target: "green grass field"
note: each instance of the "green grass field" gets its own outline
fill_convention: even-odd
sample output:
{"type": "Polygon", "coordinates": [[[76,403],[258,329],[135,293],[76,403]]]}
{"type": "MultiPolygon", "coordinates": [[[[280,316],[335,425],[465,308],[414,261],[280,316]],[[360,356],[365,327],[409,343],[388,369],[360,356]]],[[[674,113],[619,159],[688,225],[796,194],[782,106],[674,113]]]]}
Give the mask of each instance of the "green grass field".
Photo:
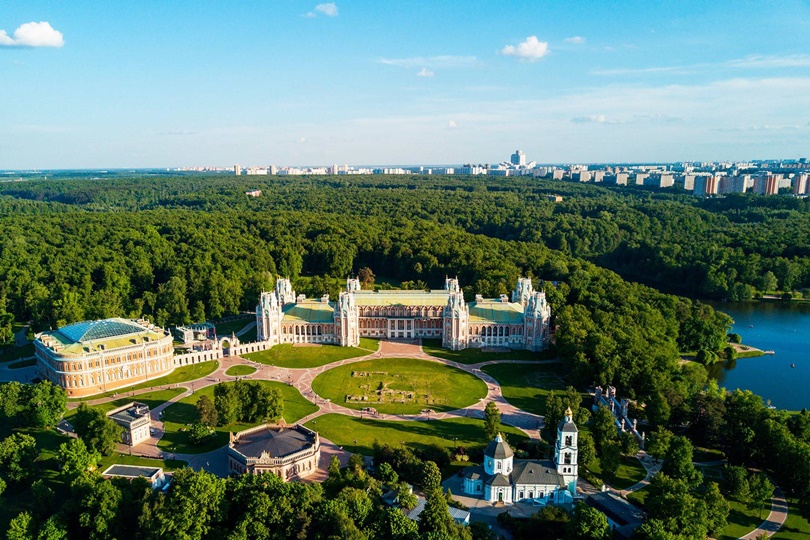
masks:
{"type": "Polygon", "coordinates": [[[207,376],[214,372],[218,367],[218,361],[208,361],[196,364],[178,367],[168,375],[133,385],[120,388],[114,391],[81,398],[70,399],[69,401],[82,401],[93,400],[106,397],[110,397],[116,394],[124,394],[129,391],[175,384],[183,383],[199,379],[207,376]]]}
{"type": "Polygon", "coordinates": [[[454,361],[465,364],[474,364],[487,361],[498,360],[542,360],[554,358],[555,354],[549,351],[538,352],[534,352],[523,350],[513,350],[505,352],[483,352],[481,349],[473,348],[454,351],[442,348],[441,340],[435,339],[422,339],[422,350],[429,355],[454,361]]]}
{"type": "MultiPolygon", "coordinates": [[[[172,388],[167,390],[157,390],[143,394],[140,394],[133,397],[125,393],[119,394],[120,397],[112,401],[91,406],[106,412],[135,401],[148,405],[151,410],[171,399],[185,392],[185,389],[179,388],[172,388]]],[[[68,410],[64,418],[69,421],[72,416],[76,414],[77,408],[68,410]]]]}
{"type": "MultiPolygon", "coordinates": [[[[305,423],[306,427],[317,431],[320,435],[347,450],[371,456],[374,440],[392,445],[404,444],[412,448],[422,448],[434,444],[452,449],[454,445],[461,446],[485,444],[483,421],[469,418],[457,418],[442,420],[420,421],[388,421],[365,418],[361,419],[338,414],[327,414],[305,423]]],[[[503,426],[502,430],[511,444],[515,444],[519,439],[527,439],[526,435],[515,428],[503,426]]]]}
{"type": "Polygon", "coordinates": [[[545,414],[546,399],[551,390],[564,392],[566,387],[561,378],[562,371],[560,364],[543,364],[539,365],[521,364],[497,364],[482,367],[482,371],[495,378],[501,386],[503,396],[511,404],[528,412],[541,415],[545,414]]]}
{"type": "Polygon", "coordinates": [[[756,529],[765,519],[770,511],[770,503],[767,503],[762,510],[762,517],[760,517],[758,508],[750,509],[744,504],[731,498],[727,498],[729,504],[730,510],[728,518],[728,524],[723,530],[721,534],[717,536],[717,540],[729,540],[736,539],[756,529]]]}
{"type": "Polygon", "coordinates": [[[33,356],[35,352],[33,343],[29,343],[21,347],[12,347],[4,349],[0,353],[0,363],[13,361],[30,356],[33,356]]]}
{"type": "MultiPolygon", "coordinates": [[[[217,334],[220,337],[230,336],[231,334],[239,331],[252,322],[256,320],[256,316],[247,314],[236,319],[230,321],[219,323],[212,323],[215,325],[217,334]]],[[[239,341],[244,341],[241,337],[239,341]]]]}
{"type": "Polygon", "coordinates": [[[313,390],[323,398],[329,398],[335,403],[354,409],[372,407],[382,414],[415,414],[426,408],[438,411],[448,411],[472,405],[487,394],[486,384],[475,376],[452,367],[435,362],[412,359],[391,359],[387,358],[360,362],[338,367],[324,372],[313,381],[313,390]],[[385,403],[379,403],[378,390],[382,388],[395,394],[386,394],[385,403]],[[364,401],[348,401],[348,395],[369,397],[364,401]],[[403,398],[403,403],[392,401],[403,398]],[[353,374],[365,374],[361,377],[353,374]]]}
{"type": "Polygon", "coordinates": [[[227,369],[225,373],[228,376],[233,376],[237,377],[251,374],[257,371],[255,367],[243,365],[236,365],[227,369]]]}
{"type": "MultiPolygon", "coordinates": [[[[615,489],[620,490],[626,489],[642,480],[646,477],[646,471],[637,458],[623,457],[621,461],[615,477],[609,485],[615,489]]],[[[593,460],[588,468],[593,475],[605,481],[599,465],[598,460],[593,460]]]]}
{"type": "Polygon", "coordinates": [[[343,347],[332,345],[324,345],[312,347],[295,347],[291,344],[285,344],[277,345],[265,351],[245,354],[244,358],[260,363],[289,368],[308,368],[317,367],[345,359],[363,356],[376,351],[379,345],[378,341],[366,338],[361,338],[359,347],[343,347]]]}
{"type": "MultiPolygon", "coordinates": [[[[187,462],[182,460],[148,458],[137,456],[131,456],[127,454],[114,453],[112,456],[107,456],[103,457],[98,466],[98,470],[102,472],[111,465],[116,464],[153,467],[160,467],[167,471],[173,471],[181,468],[187,465],[187,462]]],[[[137,446],[135,450],[137,453],[137,446]]]]}
{"type": "Polygon", "coordinates": [[[788,516],[785,523],[779,531],[770,538],[777,540],[805,540],[810,537],[810,522],[801,515],[798,506],[798,500],[793,498],[788,498],[788,516]]]}
{"type": "Polygon", "coordinates": [[[21,361],[12,363],[8,365],[8,369],[20,369],[36,365],[36,359],[29,359],[21,361]]]}
{"type": "Polygon", "coordinates": [[[254,326],[247,331],[243,335],[239,336],[240,343],[251,343],[257,341],[257,328],[258,327],[254,326]]]}
{"type": "MultiPolygon", "coordinates": [[[[201,445],[191,445],[188,441],[188,434],[185,430],[195,421],[196,417],[195,405],[202,395],[208,395],[213,401],[215,384],[196,391],[191,396],[187,396],[166,408],[163,417],[165,433],[157,445],[163,450],[180,453],[202,453],[217,449],[227,444],[229,432],[237,432],[252,427],[257,424],[236,423],[216,428],[216,435],[201,445]]],[[[284,410],[283,417],[286,422],[291,424],[308,415],[317,411],[318,407],[305,399],[296,388],[276,381],[255,381],[262,385],[280,390],[284,400],[284,410]]]]}

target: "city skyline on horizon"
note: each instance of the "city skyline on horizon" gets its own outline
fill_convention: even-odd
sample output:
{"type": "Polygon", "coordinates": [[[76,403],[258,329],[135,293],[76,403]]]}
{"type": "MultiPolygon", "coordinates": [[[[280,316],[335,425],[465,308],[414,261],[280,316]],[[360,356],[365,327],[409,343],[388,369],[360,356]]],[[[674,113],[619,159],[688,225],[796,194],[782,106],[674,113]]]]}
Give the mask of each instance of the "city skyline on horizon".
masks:
{"type": "Polygon", "coordinates": [[[810,28],[810,4],[795,0],[773,5],[687,2],[683,3],[562,6],[546,2],[471,2],[464,11],[451,4],[347,2],[321,3],[297,1],[228,5],[207,2],[145,3],[133,6],[111,5],[100,11],[85,3],[9,2],[0,21],[0,99],[4,120],[0,128],[0,169],[13,170],[168,168],[240,163],[289,165],[347,163],[499,163],[516,147],[537,163],[659,163],[780,159],[756,156],[805,156],[810,138],[810,58],[802,39],[810,28]]]}

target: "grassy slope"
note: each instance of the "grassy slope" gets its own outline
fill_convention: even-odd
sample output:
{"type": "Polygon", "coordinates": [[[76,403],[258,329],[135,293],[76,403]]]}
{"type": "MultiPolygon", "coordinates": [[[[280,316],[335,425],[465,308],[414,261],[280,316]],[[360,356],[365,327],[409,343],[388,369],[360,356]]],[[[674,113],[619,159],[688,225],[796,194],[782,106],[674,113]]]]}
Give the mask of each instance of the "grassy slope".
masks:
{"type": "Polygon", "coordinates": [[[487,393],[486,384],[475,376],[457,369],[435,362],[412,359],[390,359],[386,358],[359,362],[331,369],[319,375],[313,382],[313,390],[322,397],[331,399],[335,403],[354,409],[373,407],[383,414],[416,414],[426,407],[438,411],[446,411],[461,408],[474,404],[487,393]],[[386,384],[388,388],[414,392],[415,401],[404,403],[384,403],[348,402],[344,399],[347,394],[360,395],[375,390],[381,383],[386,384]],[[385,375],[377,374],[366,377],[353,377],[352,372],[385,372],[385,375]],[[430,394],[430,399],[426,399],[426,391],[430,394]],[[368,392],[362,387],[368,385],[368,392]]]}
{"type": "MultiPolygon", "coordinates": [[[[216,428],[216,435],[203,444],[197,446],[189,444],[187,431],[180,431],[185,429],[195,421],[196,415],[195,405],[202,395],[208,395],[213,401],[215,384],[197,391],[166,408],[163,417],[165,433],[157,445],[165,451],[184,453],[203,453],[219,448],[227,443],[229,432],[236,432],[252,427],[257,424],[236,423],[216,428]]],[[[273,381],[255,381],[261,384],[281,391],[284,401],[284,410],[283,417],[287,423],[293,423],[307,415],[317,411],[317,406],[306,400],[297,389],[282,383],[273,381]]]]}
{"type": "Polygon", "coordinates": [[[534,352],[523,350],[513,350],[505,352],[484,352],[480,349],[475,348],[465,349],[458,351],[454,351],[442,348],[441,344],[441,340],[431,339],[424,339],[422,347],[423,351],[429,355],[454,361],[465,364],[474,364],[487,361],[511,359],[518,360],[541,360],[553,358],[555,354],[548,351],[540,352],[534,352]]]}
{"type": "Polygon", "coordinates": [[[200,363],[186,366],[178,367],[168,375],[140,383],[130,386],[123,387],[117,390],[91,396],[69,400],[72,401],[80,401],[93,400],[105,397],[109,397],[115,394],[124,394],[128,391],[169,385],[183,383],[199,379],[209,375],[215,371],[218,367],[218,361],[208,361],[200,363]]]}
{"type": "MultiPolygon", "coordinates": [[[[637,458],[622,457],[621,461],[615,477],[609,485],[618,490],[626,489],[644,479],[646,475],[646,471],[637,458]]],[[[599,478],[603,480],[601,470],[599,466],[598,460],[593,460],[591,464],[587,467],[589,471],[599,478]]]]}
{"type": "Polygon", "coordinates": [[[482,371],[493,377],[500,384],[504,398],[511,404],[528,412],[541,415],[545,414],[546,399],[551,390],[564,392],[566,387],[561,378],[562,371],[560,365],[497,364],[482,367],[482,371]]]}
{"type": "Polygon", "coordinates": [[[290,344],[277,345],[268,350],[254,353],[245,354],[244,358],[260,363],[289,368],[306,368],[317,367],[345,359],[363,356],[376,351],[378,347],[378,341],[365,338],[361,338],[360,347],[342,347],[331,345],[325,345],[313,347],[294,347],[290,344]]]}
{"type": "MultiPolygon", "coordinates": [[[[371,455],[374,441],[395,445],[404,442],[408,447],[419,448],[435,444],[451,449],[453,445],[466,446],[484,444],[484,434],[483,421],[469,418],[457,418],[442,420],[420,421],[389,421],[352,417],[336,414],[327,414],[306,423],[309,428],[318,431],[321,436],[350,451],[356,451],[365,455],[371,455]]],[[[520,439],[527,439],[526,435],[515,428],[503,426],[502,430],[513,444],[520,439]]]]}

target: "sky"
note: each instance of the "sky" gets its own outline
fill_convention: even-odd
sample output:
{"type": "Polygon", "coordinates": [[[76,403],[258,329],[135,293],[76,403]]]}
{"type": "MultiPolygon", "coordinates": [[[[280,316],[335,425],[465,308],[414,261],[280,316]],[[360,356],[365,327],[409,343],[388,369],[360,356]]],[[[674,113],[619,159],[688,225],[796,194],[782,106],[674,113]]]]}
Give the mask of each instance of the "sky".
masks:
{"type": "Polygon", "coordinates": [[[98,2],[83,0],[0,0],[0,170],[25,169],[275,165],[279,166],[498,163],[518,149],[539,163],[669,162],[797,158],[810,155],[810,1],[544,1],[338,0],[332,3],[292,0],[98,2]]]}

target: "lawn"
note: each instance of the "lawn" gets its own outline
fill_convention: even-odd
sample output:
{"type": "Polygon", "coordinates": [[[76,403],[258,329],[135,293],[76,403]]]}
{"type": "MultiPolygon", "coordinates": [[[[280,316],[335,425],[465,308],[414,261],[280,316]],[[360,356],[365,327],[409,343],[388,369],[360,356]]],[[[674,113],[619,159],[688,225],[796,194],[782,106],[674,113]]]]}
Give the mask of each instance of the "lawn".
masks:
{"type": "Polygon", "coordinates": [[[484,352],[480,349],[476,348],[465,349],[457,351],[453,351],[442,347],[441,340],[435,339],[422,339],[422,350],[429,355],[454,361],[464,364],[474,364],[487,361],[498,360],[542,360],[554,358],[556,354],[550,351],[536,352],[521,350],[513,350],[505,352],[484,352]]]}
{"type": "MultiPolygon", "coordinates": [[[[252,322],[256,321],[256,315],[246,315],[236,319],[220,323],[214,323],[218,337],[232,336],[230,335],[239,331],[252,322]]],[[[239,341],[243,341],[241,337],[239,341]]]]}
{"type": "Polygon", "coordinates": [[[728,524],[723,530],[721,534],[717,536],[717,540],[729,540],[736,539],[756,529],[767,517],[770,511],[770,503],[766,503],[765,507],[762,510],[762,517],[760,517],[758,508],[750,509],[744,504],[734,499],[727,497],[730,509],[728,520],[728,524]]]}
{"type": "MultiPolygon", "coordinates": [[[[236,423],[216,428],[216,435],[201,445],[191,445],[188,441],[188,433],[184,430],[194,422],[196,418],[195,405],[202,395],[208,395],[213,401],[215,384],[199,390],[166,408],[162,419],[164,423],[165,434],[158,443],[159,447],[165,451],[181,453],[202,453],[217,449],[228,443],[229,432],[237,432],[252,427],[257,424],[236,423]]],[[[280,390],[284,400],[284,420],[291,424],[308,415],[317,411],[318,407],[305,399],[296,388],[276,381],[255,381],[260,384],[280,390]]]]}
{"type": "MultiPolygon", "coordinates": [[[[422,448],[435,444],[450,449],[456,446],[483,445],[485,441],[483,421],[469,418],[457,418],[442,420],[420,421],[388,421],[365,418],[361,419],[338,414],[327,414],[305,423],[306,427],[317,431],[321,436],[350,451],[368,455],[372,455],[374,441],[394,445],[403,444],[412,448],[422,448]]],[[[527,439],[526,435],[515,428],[508,426],[502,426],[502,431],[513,445],[520,439],[527,439]]]]}
{"type": "Polygon", "coordinates": [[[700,447],[695,447],[693,453],[693,461],[698,463],[703,462],[712,462],[724,459],[726,455],[720,450],[715,449],[700,447]]]}
{"type": "Polygon", "coordinates": [[[415,414],[426,408],[438,411],[448,411],[473,405],[487,394],[486,383],[469,373],[437,362],[402,358],[385,358],[354,363],[331,369],[320,374],[313,382],[313,390],[319,395],[341,405],[355,409],[371,407],[384,414],[415,414]],[[350,401],[349,396],[356,397],[350,401]]]}
{"type": "MultiPolygon", "coordinates": [[[[547,396],[551,390],[564,392],[566,387],[561,378],[562,370],[560,364],[542,364],[538,365],[524,364],[497,364],[482,367],[482,371],[491,376],[500,384],[504,398],[511,404],[525,411],[544,416],[547,396]]],[[[586,403],[587,396],[585,396],[582,403],[586,403]]]]}
{"type": "MultiPolygon", "coordinates": [[[[112,401],[92,406],[94,408],[107,412],[114,409],[135,401],[148,405],[151,410],[171,399],[185,392],[185,389],[179,388],[174,388],[166,390],[158,390],[134,396],[121,394],[123,396],[112,401]]],[[[71,417],[76,414],[77,408],[73,408],[68,410],[64,418],[69,422],[71,417]]]]}
{"type": "Polygon", "coordinates": [[[12,363],[8,365],[8,369],[20,369],[36,365],[36,359],[29,359],[21,361],[12,363]]]}
{"type": "Polygon", "coordinates": [[[251,374],[257,371],[255,367],[244,365],[236,365],[226,369],[228,370],[224,373],[228,376],[232,376],[237,377],[251,374]]]}
{"type": "MultiPolygon", "coordinates": [[[[642,464],[635,457],[622,457],[622,458],[614,480],[608,484],[616,490],[623,490],[643,480],[646,476],[646,471],[642,464]]],[[[598,460],[593,460],[587,468],[594,475],[604,481],[605,480],[601,471],[598,460]]]]}
{"type": "Polygon", "coordinates": [[[254,326],[239,337],[240,343],[252,343],[257,341],[257,326],[254,326]]]}
{"type": "Polygon", "coordinates": [[[264,351],[246,354],[242,356],[254,362],[288,368],[308,368],[317,367],[349,358],[364,356],[376,351],[379,345],[378,341],[365,338],[361,338],[359,347],[343,347],[330,345],[295,347],[291,344],[281,344],[264,351]]]}
{"type": "Polygon", "coordinates": [[[798,499],[788,498],[788,516],[785,523],[779,531],[770,538],[777,540],[805,540],[810,537],[810,522],[801,515],[798,506],[798,499]]]}
{"type": "Polygon", "coordinates": [[[207,376],[214,372],[218,367],[218,361],[209,361],[201,363],[183,366],[177,368],[169,374],[161,377],[130,386],[126,386],[113,391],[80,398],[75,398],[68,401],[80,401],[93,400],[106,397],[110,397],[117,394],[123,394],[134,389],[135,390],[169,385],[183,383],[199,379],[207,376]]]}
{"type": "MultiPolygon", "coordinates": [[[[160,467],[167,471],[174,471],[187,465],[187,462],[182,460],[149,458],[137,456],[133,456],[126,454],[115,453],[111,456],[103,456],[98,466],[98,471],[102,472],[111,465],[116,464],[153,467],[160,467]]],[[[137,453],[137,446],[135,450],[137,453]]]]}
{"type": "Polygon", "coordinates": [[[20,347],[14,347],[5,349],[0,352],[0,363],[12,361],[35,355],[35,351],[33,343],[29,343],[20,347]]]}

